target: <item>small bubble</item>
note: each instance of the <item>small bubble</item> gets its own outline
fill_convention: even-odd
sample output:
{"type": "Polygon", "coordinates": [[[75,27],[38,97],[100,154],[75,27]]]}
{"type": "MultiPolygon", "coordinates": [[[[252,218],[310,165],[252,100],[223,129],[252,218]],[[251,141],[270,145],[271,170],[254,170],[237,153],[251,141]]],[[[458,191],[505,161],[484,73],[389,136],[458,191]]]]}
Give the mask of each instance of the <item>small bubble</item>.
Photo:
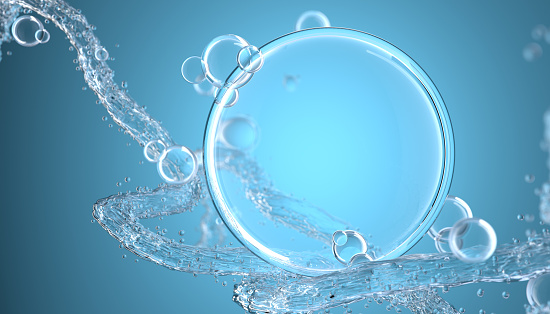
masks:
{"type": "Polygon", "coordinates": [[[476,293],[478,297],[483,297],[484,294],[484,290],[482,289],[478,289],[476,293]]]}
{"type": "Polygon", "coordinates": [[[123,254],[122,257],[124,259],[128,256],[125,254],[123,254]]]}
{"type": "Polygon", "coordinates": [[[504,291],[502,292],[502,296],[504,299],[508,299],[510,295],[510,293],[506,291],[504,291]]]}
{"type": "Polygon", "coordinates": [[[96,60],[101,61],[105,61],[109,58],[109,54],[107,50],[103,47],[99,47],[95,50],[94,55],[96,60]]]}
{"type": "Polygon", "coordinates": [[[523,52],[523,56],[526,61],[531,62],[535,61],[541,57],[543,53],[542,47],[537,43],[529,43],[524,47],[523,52]]]}
{"type": "Polygon", "coordinates": [[[524,220],[524,215],[520,214],[517,215],[517,220],[522,221],[524,220]]]}
{"type": "Polygon", "coordinates": [[[222,284],[222,286],[227,286],[227,282],[225,281],[223,281],[222,284]]]}
{"type": "Polygon", "coordinates": [[[248,73],[254,73],[260,70],[263,65],[264,61],[263,55],[260,49],[254,46],[245,46],[238,52],[237,59],[238,66],[244,71],[248,73]]]}
{"type": "Polygon", "coordinates": [[[215,219],[215,221],[217,225],[222,225],[223,223],[222,219],[219,217],[215,219]]]}
{"type": "Polygon", "coordinates": [[[321,27],[331,27],[330,22],[326,15],[319,11],[307,11],[302,13],[298,19],[295,28],[296,32],[297,31],[310,28],[321,27]]]}
{"type": "Polygon", "coordinates": [[[197,56],[193,56],[188,58],[182,63],[181,70],[181,74],[184,79],[188,82],[192,84],[198,84],[205,80],[206,77],[203,70],[203,62],[201,58],[197,56]]]}
{"type": "Polygon", "coordinates": [[[525,217],[525,221],[531,223],[529,222],[533,222],[535,220],[535,216],[532,214],[526,214],[525,217]]]}
{"type": "Polygon", "coordinates": [[[184,184],[191,180],[194,177],[198,170],[196,157],[193,152],[186,147],[176,145],[166,149],[164,154],[161,155],[157,167],[158,172],[162,179],[167,182],[173,184],[184,184]]]}
{"type": "Polygon", "coordinates": [[[129,177],[125,177],[124,181],[126,182],[130,182],[131,180],[131,178],[129,177]]]}
{"type": "Polygon", "coordinates": [[[532,31],[531,34],[533,39],[538,41],[544,39],[548,31],[548,30],[545,25],[540,24],[536,26],[535,26],[532,31]]]}
{"type": "Polygon", "coordinates": [[[158,162],[160,158],[164,153],[166,149],[166,145],[161,141],[159,140],[152,140],[147,143],[144,147],[144,155],[147,160],[151,162],[158,162]]]}
{"type": "Polygon", "coordinates": [[[103,116],[102,119],[102,121],[106,121],[108,118],[105,116],[103,116]]]}
{"type": "Polygon", "coordinates": [[[298,83],[299,78],[296,76],[289,75],[285,75],[283,79],[283,85],[285,89],[289,92],[293,92],[296,91],[298,83]]]}
{"type": "Polygon", "coordinates": [[[135,259],[134,262],[137,263],[139,262],[139,259],[135,259]]]}
{"type": "Polygon", "coordinates": [[[452,227],[449,237],[449,242],[451,250],[456,257],[467,263],[475,263],[484,261],[491,257],[496,249],[497,239],[496,234],[491,225],[484,220],[477,218],[467,218],[459,221],[452,227]]]}
{"type": "Polygon", "coordinates": [[[11,29],[12,35],[16,42],[20,45],[26,47],[32,47],[40,44],[40,41],[36,39],[36,33],[44,29],[44,28],[41,22],[33,16],[27,15],[22,15],[15,20],[12,25],[11,29]]]}
{"type": "Polygon", "coordinates": [[[126,81],[122,81],[121,86],[123,88],[127,88],[128,87],[128,83],[126,81]]]}
{"type": "Polygon", "coordinates": [[[120,44],[116,43],[115,46],[115,48],[119,48],[120,46],[120,44]]]}
{"type": "Polygon", "coordinates": [[[40,29],[35,32],[35,38],[40,44],[44,44],[48,42],[50,39],[50,33],[45,29],[40,29]]]}
{"type": "Polygon", "coordinates": [[[526,174],[524,177],[525,182],[528,183],[533,183],[535,180],[535,176],[531,174],[526,174]]]}

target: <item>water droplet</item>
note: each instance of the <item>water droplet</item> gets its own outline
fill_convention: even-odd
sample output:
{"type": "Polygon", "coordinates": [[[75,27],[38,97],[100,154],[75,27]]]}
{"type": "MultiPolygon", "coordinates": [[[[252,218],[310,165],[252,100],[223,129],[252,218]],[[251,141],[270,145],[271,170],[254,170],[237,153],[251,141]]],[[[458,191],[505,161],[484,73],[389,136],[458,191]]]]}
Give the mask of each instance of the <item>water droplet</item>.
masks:
{"type": "Polygon", "coordinates": [[[157,167],[158,172],[162,179],[171,184],[182,184],[186,183],[194,177],[198,169],[196,157],[187,147],[175,145],[167,149],[158,162],[157,167]]]}
{"type": "Polygon", "coordinates": [[[525,182],[528,183],[533,183],[535,180],[535,176],[531,174],[526,174],[524,177],[525,182]]]}
{"type": "Polygon", "coordinates": [[[182,63],[181,70],[182,77],[188,82],[192,84],[196,84],[200,83],[204,81],[206,77],[203,71],[203,62],[201,58],[197,56],[193,56],[188,58],[182,63]]]}
{"type": "Polygon", "coordinates": [[[45,29],[44,28],[41,22],[33,16],[28,15],[24,15],[17,18],[13,23],[11,29],[12,35],[16,42],[22,46],[29,47],[35,46],[40,43],[35,36],[37,31],[45,29]]]}
{"type": "Polygon", "coordinates": [[[259,141],[259,129],[253,119],[250,117],[242,115],[223,121],[221,127],[220,139],[224,145],[232,149],[243,151],[252,150],[250,149],[255,148],[259,141]]]}
{"type": "Polygon", "coordinates": [[[550,273],[545,274],[529,280],[526,290],[527,298],[530,304],[535,307],[545,305],[550,301],[550,273]]]}
{"type": "Polygon", "coordinates": [[[459,221],[454,225],[450,233],[449,240],[450,247],[454,255],[463,261],[469,263],[475,263],[484,261],[491,257],[495,250],[497,241],[496,235],[494,230],[490,224],[483,220],[478,218],[467,218],[459,221]]]}
{"type": "Polygon", "coordinates": [[[40,44],[44,44],[48,42],[50,39],[50,33],[45,29],[40,29],[35,32],[35,38],[40,44]]]}
{"type": "Polygon", "coordinates": [[[263,65],[264,61],[263,55],[261,51],[257,47],[253,46],[246,46],[239,51],[237,57],[237,62],[239,67],[244,71],[248,73],[254,73],[260,70],[263,65]]]}
{"type": "Polygon", "coordinates": [[[334,255],[337,260],[346,265],[355,255],[360,254],[367,254],[367,243],[363,236],[359,233],[355,231],[351,230],[343,231],[339,230],[334,233],[332,239],[332,250],[334,255]]]}
{"type": "Polygon", "coordinates": [[[298,19],[295,28],[296,32],[297,31],[310,28],[321,27],[330,27],[330,22],[326,15],[319,11],[307,11],[302,13],[298,19]]]}
{"type": "Polygon", "coordinates": [[[535,61],[541,57],[543,53],[542,47],[537,43],[529,43],[524,47],[523,52],[523,56],[526,61],[531,62],[535,61]]]}
{"type": "Polygon", "coordinates": [[[160,158],[161,155],[165,153],[166,147],[166,146],[162,141],[158,140],[152,140],[147,143],[144,147],[144,155],[147,160],[151,162],[158,162],[160,158]]]}
{"type": "Polygon", "coordinates": [[[96,60],[100,61],[104,61],[108,60],[109,56],[109,54],[107,50],[103,47],[99,47],[95,50],[94,55],[96,60]]]}

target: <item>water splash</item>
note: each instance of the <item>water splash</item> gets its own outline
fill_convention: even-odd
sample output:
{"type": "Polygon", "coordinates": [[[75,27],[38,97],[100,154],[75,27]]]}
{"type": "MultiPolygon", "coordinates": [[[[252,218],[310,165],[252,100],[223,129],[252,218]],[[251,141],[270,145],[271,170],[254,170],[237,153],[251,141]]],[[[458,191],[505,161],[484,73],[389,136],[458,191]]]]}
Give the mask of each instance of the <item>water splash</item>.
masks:
{"type": "MultiPolygon", "coordinates": [[[[143,189],[138,192],[115,195],[99,200],[94,206],[93,216],[99,224],[128,249],[141,257],[174,270],[204,274],[245,275],[243,281],[234,287],[234,301],[250,312],[285,313],[303,313],[330,308],[368,298],[385,299],[392,307],[405,306],[415,313],[436,312],[457,313],[456,309],[439,297],[434,290],[478,282],[499,282],[524,281],[544,273],[550,273],[550,237],[547,231],[542,235],[532,235],[526,244],[501,244],[492,260],[474,264],[465,264],[449,254],[426,254],[405,256],[394,260],[351,264],[347,269],[318,277],[308,277],[292,274],[269,265],[243,247],[230,248],[217,246],[206,247],[223,239],[225,230],[216,223],[217,213],[210,207],[211,201],[205,191],[203,170],[199,169],[198,175],[185,185],[162,186],[154,190],[143,189]],[[202,237],[197,246],[186,245],[150,231],[139,222],[144,219],[185,213],[190,211],[200,202],[206,205],[206,212],[201,221],[202,237]]],[[[114,82],[114,73],[103,58],[94,58],[96,50],[104,48],[93,34],[93,28],[79,11],[60,0],[2,0],[0,4],[0,44],[12,40],[8,29],[22,8],[31,10],[51,21],[65,33],[78,54],[79,68],[83,71],[85,80],[118,125],[142,146],[153,140],[160,140],[168,146],[176,145],[168,132],[114,82]]],[[[253,201],[265,217],[329,244],[336,223],[342,231],[351,228],[345,221],[336,221],[321,209],[275,189],[260,167],[244,154],[227,149],[225,161],[218,166],[238,176],[245,186],[247,198],[253,201]],[[319,215],[309,215],[313,209],[319,215]]],[[[546,183],[541,194],[541,218],[550,217],[550,184],[546,183]]],[[[546,114],[545,143],[550,147],[550,114],[546,114]]],[[[525,308],[530,313],[538,310],[525,308]]]]}

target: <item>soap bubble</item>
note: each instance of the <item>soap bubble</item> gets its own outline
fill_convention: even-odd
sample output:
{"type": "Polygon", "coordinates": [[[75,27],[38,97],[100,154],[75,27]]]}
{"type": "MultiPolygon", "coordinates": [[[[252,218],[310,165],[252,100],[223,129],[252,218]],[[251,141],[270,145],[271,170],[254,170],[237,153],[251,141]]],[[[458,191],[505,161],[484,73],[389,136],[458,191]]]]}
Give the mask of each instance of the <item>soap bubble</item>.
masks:
{"type": "Polygon", "coordinates": [[[536,26],[535,26],[532,31],[531,34],[533,39],[538,41],[544,39],[548,31],[548,30],[545,25],[540,24],[536,26]]]}
{"type": "Polygon", "coordinates": [[[205,75],[203,71],[203,62],[201,58],[196,56],[193,56],[188,58],[182,63],[181,70],[182,77],[188,82],[192,84],[196,84],[200,83],[205,80],[205,75]]]}
{"type": "Polygon", "coordinates": [[[533,43],[533,42],[526,45],[523,50],[523,56],[526,61],[531,62],[535,61],[536,60],[542,56],[543,52],[542,47],[537,43],[533,43]]]}
{"type": "Polygon", "coordinates": [[[95,49],[94,55],[97,61],[105,61],[109,58],[109,54],[107,50],[103,47],[99,47],[95,49]]]}
{"type": "Polygon", "coordinates": [[[158,162],[160,158],[161,155],[165,152],[166,148],[166,146],[162,141],[158,140],[152,140],[147,143],[144,148],[144,155],[146,159],[150,162],[158,162]]]}
{"type": "Polygon", "coordinates": [[[530,279],[527,285],[526,292],[528,301],[533,307],[547,305],[550,300],[550,274],[546,274],[542,275],[535,278],[530,279]]]}
{"type": "Polygon", "coordinates": [[[201,82],[193,85],[194,90],[200,95],[205,96],[213,96],[214,94],[215,89],[216,89],[214,85],[212,85],[208,80],[204,80],[201,82]]]}
{"type": "Polygon", "coordinates": [[[295,28],[296,31],[305,29],[309,28],[324,27],[331,27],[330,22],[326,15],[321,12],[317,11],[307,11],[302,13],[298,19],[295,28]]]}
{"type": "Polygon", "coordinates": [[[33,16],[28,15],[24,15],[17,18],[13,23],[11,29],[13,37],[17,43],[23,46],[28,47],[32,47],[40,44],[40,41],[36,39],[36,33],[44,29],[43,25],[38,19],[33,16]]]}
{"type": "MultiPolygon", "coordinates": [[[[449,240],[450,233],[452,229],[452,227],[448,227],[441,229],[438,234],[434,239],[435,246],[438,252],[443,253],[448,253],[452,252],[450,247],[449,240]]],[[[460,250],[463,246],[463,241],[458,239],[457,246],[460,250]]]]}
{"type": "Polygon", "coordinates": [[[467,263],[473,263],[482,262],[488,259],[495,251],[497,240],[495,232],[489,223],[479,218],[466,218],[457,222],[453,227],[449,236],[449,242],[451,250],[456,257],[467,263]]]}
{"type": "Polygon", "coordinates": [[[230,148],[242,151],[250,150],[256,146],[259,140],[259,130],[256,124],[251,117],[241,115],[225,121],[221,127],[220,139],[224,145],[230,148]]]}
{"type": "Polygon", "coordinates": [[[444,204],[441,210],[439,215],[434,223],[429,230],[428,233],[434,240],[444,228],[450,228],[458,221],[465,218],[469,218],[473,217],[472,212],[470,208],[466,202],[456,196],[448,195],[445,200],[444,204]]]}
{"type": "Polygon", "coordinates": [[[50,33],[45,29],[40,29],[35,32],[35,38],[39,43],[43,44],[47,43],[50,39],[50,33]]]}
{"type": "Polygon", "coordinates": [[[240,68],[244,71],[248,73],[252,73],[256,72],[262,68],[264,60],[262,52],[257,47],[253,46],[246,46],[240,50],[237,56],[237,61],[240,68]]]}
{"type": "MultiPolygon", "coordinates": [[[[236,61],[236,57],[241,49],[245,47],[250,46],[248,42],[237,35],[229,34],[214,38],[205,48],[202,55],[202,68],[206,78],[216,87],[221,88],[224,84],[226,79],[238,65],[236,61]]],[[[252,74],[246,72],[243,78],[242,76],[242,81],[244,82],[249,80],[252,74]]]]}
{"type": "Polygon", "coordinates": [[[293,92],[296,90],[298,83],[298,78],[297,76],[287,75],[283,77],[283,85],[287,91],[292,92],[293,92]]]}
{"type": "Polygon", "coordinates": [[[163,155],[162,154],[157,165],[159,175],[167,182],[173,184],[184,184],[191,180],[197,172],[197,163],[196,156],[187,147],[175,145],[168,148],[163,155]]]}
{"type": "Polygon", "coordinates": [[[239,97],[239,93],[238,89],[230,88],[225,88],[217,89],[214,92],[216,96],[215,99],[215,103],[218,104],[223,104],[224,107],[231,107],[237,103],[239,97]]]}
{"type": "Polygon", "coordinates": [[[339,230],[333,233],[332,240],[332,250],[334,255],[337,260],[346,265],[355,255],[360,254],[367,254],[367,243],[363,236],[359,233],[355,231],[351,230],[343,231],[339,230]]]}

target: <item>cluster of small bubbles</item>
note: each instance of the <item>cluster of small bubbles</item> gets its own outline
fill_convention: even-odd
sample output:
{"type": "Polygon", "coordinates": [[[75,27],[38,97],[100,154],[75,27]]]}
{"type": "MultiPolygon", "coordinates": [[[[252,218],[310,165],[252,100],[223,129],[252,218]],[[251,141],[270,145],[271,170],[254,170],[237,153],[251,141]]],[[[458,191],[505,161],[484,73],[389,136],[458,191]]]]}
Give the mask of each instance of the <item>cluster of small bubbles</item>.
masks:
{"type": "Polygon", "coordinates": [[[237,57],[237,62],[239,67],[244,71],[248,73],[254,73],[260,70],[263,65],[264,61],[263,55],[260,49],[254,46],[250,45],[245,47],[244,47],[238,52],[237,57]]]}
{"type": "Polygon", "coordinates": [[[351,230],[339,230],[333,233],[332,240],[332,251],[336,259],[343,264],[347,264],[352,261],[354,256],[359,255],[363,255],[363,257],[367,259],[372,260],[372,258],[369,259],[367,252],[368,248],[367,243],[363,236],[358,232],[351,230]]]}
{"type": "Polygon", "coordinates": [[[449,242],[451,250],[456,257],[467,263],[474,263],[483,262],[493,255],[496,248],[497,240],[496,234],[491,225],[484,220],[477,218],[466,218],[457,222],[452,228],[449,237],[449,242]]]}
{"type": "Polygon", "coordinates": [[[283,78],[283,85],[285,89],[289,92],[294,92],[297,88],[299,81],[299,76],[289,75],[285,75],[283,78]]]}
{"type": "Polygon", "coordinates": [[[152,140],[147,143],[144,147],[144,155],[146,159],[150,162],[157,162],[160,160],[160,156],[163,155],[166,149],[166,146],[162,141],[158,140],[152,140]]]}
{"type": "Polygon", "coordinates": [[[240,115],[224,121],[220,127],[221,130],[219,139],[226,147],[241,151],[248,151],[254,148],[259,141],[259,129],[254,121],[250,116],[240,115]]]}
{"type": "Polygon", "coordinates": [[[204,81],[206,77],[203,71],[203,62],[201,58],[197,56],[193,56],[188,58],[182,63],[181,70],[182,77],[188,82],[192,84],[198,84],[204,81]]]}
{"type": "MultiPolygon", "coordinates": [[[[530,42],[524,47],[523,52],[523,56],[525,60],[531,62],[535,61],[540,58],[543,54],[543,49],[539,43],[535,42],[530,42]]],[[[544,41],[548,44],[550,44],[550,30],[546,26],[539,24],[532,29],[531,35],[532,39],[536,41],[544,41]]]]}
{"type": "Polygon", "coordinates": [[[527,285],[526,292],[527,298],[529,303],[534,307],[538,307],[548,305],[550,304],[550,273],[547,273],[531,279],[530,279],[527,285]]]}
{"type": "Polygon", "coordinates": [[[44,29],[43,25],[38,19],[33,16],[27,15],[22,15],[15,20],[12,25],[11,30],[13,37],[18,44],[25,47],[31,47],[35,46],[39,44],[48,42],[50,38],[50,35],[48,31],[44,29]]]}
{"type": "Polygon", "coordinates": [[[105,61],[109,59],[109,54],[107,50],[103,47],[99,47],[95,49],[94,56],[96,60],[101,61],[105,61]]]}
{"type": "Polygon", "coordinates": [[[319,11],[306,11],[300,15],[296,23],[295,30],[297,31],[310,28],[325,27],[330,27],[331,25],[329,20],[326,15],[319,11]]]}
{"type": "Polygon", "coordinates": [[[157,169],[159,174],[163,179],[165,181],[172,184],[182,184],[186,183],[194,177],[197,171],[197,159],[193,152],[184,146],[175,145],[168,148],[161,156],[157,164],[157,169]]]}
{"type": "Polygon", "coordinates": [[[524,177],[525,182],[528,183],[533,183],[535,180],[535,176],[532,174],[526,174],[524,177]]]}

